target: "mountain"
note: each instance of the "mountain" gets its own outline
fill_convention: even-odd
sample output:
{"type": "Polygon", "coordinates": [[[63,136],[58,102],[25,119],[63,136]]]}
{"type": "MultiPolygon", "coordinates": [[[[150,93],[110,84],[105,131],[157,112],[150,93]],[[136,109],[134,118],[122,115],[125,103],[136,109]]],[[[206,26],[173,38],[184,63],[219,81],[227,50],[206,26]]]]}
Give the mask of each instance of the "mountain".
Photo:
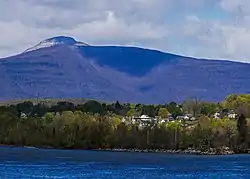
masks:
{"type": "Polygon", "coordinates": [[[71,37],[60,36],[56,37],[55,37],[47,39],[41,42],[35,46],[28,49],[23,52],[27,52],[32,51],[48,47],[52,47],[57,45],[61,45],[65,44],[66,45],[83,46],[88,46],[88,44],[77,41],[71,37]]]}
{"type": "Polygon", "coordinates": [[[0,59],[0,83],[2,84],[0,90],[0,100],[13,100],[43,98],[88,98],[111,101],[150,103],[163,103],[171,101],[181,101],[191,98],[198,98],[202,100],[217,101],[221,100],[227,95],[233,93],[250,93],[250,64],[229,61],[198,59],[171,54],[153,50],[132,47],[112,46],[92,46],[82,42],[81,43],[70,37],[60,36],[47,39],[17,55],[6,58],[0,59]]]}

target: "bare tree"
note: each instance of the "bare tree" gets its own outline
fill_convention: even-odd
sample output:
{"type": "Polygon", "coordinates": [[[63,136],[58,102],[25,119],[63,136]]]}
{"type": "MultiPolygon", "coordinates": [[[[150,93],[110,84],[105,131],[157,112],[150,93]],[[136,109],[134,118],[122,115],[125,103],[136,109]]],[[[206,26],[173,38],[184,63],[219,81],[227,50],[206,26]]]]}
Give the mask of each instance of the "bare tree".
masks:
{"type": "Polygon", "coordinates": [[[183,102],[183,106],[184,110],[185,110],[189,113],[193,115],[195,117],[197,117],[200,112],[202,103],[200,99],[198,98],[194,98],[187,100],[183,102]]]}

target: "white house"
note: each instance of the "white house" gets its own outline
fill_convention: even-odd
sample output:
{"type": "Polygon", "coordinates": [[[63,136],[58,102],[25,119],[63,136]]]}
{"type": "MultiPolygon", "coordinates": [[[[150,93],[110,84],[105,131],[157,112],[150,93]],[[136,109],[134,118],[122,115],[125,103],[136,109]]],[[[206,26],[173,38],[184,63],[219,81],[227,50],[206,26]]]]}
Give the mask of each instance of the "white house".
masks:
{"type": "Polygon", "coordinates": [[[217,112],[215,114],[214,112],[213,118],[218,119],[220,118],[220,114],[221,113],[217,112]]]}
{"type": "Polygon", "coordinates": [[[126,118],[124,117],[122,117],[122,122],[125,123],[126,122],[126,118]]]}
{"type": "Polygon", "coordinates": [[[25,119],[27,118],[27,115],[25,113],[21,112],[20,117],[20,118],[25,119]]]}
{"type": "Polygon", "coordinates": [[[177,120],[195,120],[197,119],[190,114],[187,114],[183,116],[177,116],[177,120]]]}
{"type": "Polygon", "coordinates": [[[236,119],[237,115],[236,113],[229,113],[228,116],[229,119],[236,119]]]}
{"type": "Polygon", "coordinates": [[[150,116],[144,115],[142,115],[139,117],[141,121],[151,121],[153,119],[149,117],[150,116]]]}

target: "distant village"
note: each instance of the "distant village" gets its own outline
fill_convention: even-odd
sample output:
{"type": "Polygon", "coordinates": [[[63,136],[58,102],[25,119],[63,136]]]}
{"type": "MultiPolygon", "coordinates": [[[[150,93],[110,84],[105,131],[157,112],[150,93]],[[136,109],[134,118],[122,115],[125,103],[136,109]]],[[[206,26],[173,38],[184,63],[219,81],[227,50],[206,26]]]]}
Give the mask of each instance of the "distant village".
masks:
{"type": "MultiPolygon", "coordinates": [[[[84,103],[80,102],[81,103],[76,104],[72,102],[67,102],[63,101],[54,103],[55,104],[50,104],[51,110],[54,116],[58,113],[58,110],[71,111],[79,110],[82,111],[87,111],[91,113],[96,113],[101,114],[101,108],[103,108],[103,104],[105,104],[105,112],[110,111],[116,114],[121,117],[122,122],[128,125],[130,124],[135,125],[139,127],[139,129],[143,129],[146,127],[150,127],[162,125],[166,125],[170,123],[179,123],[184,127],[191,127],[197,124],[198,120],[202,114],[198,112],[195,116],[192,109],[195,105],[196,101],[192,101],[193,103],[190,111],[189,112],[181,106],[175,103],[173,105],[176,109],[180,110],[182,115],[175,115],[171,114],[165,106],[158,106],[148,105],[150,109],[154,108],[155,112],[153,113],[158,115],[150,115],[152,116],[147,115],[148,111],[144,112],[144,105],[124,104],[119,104],[119,102],[114,103],[110,104],[100,103],[96,101],[91,101],[91,100],[84,103]],[[158,112],[160,108],[166,109],[167,111],[164,116],[159,116],[158,112]],[[127,114],[129,110],[135,110],[129,115],[127,114]],[[138,108],[142,108],[139,113],[138,108]],[[86,106],[89,106],[88,109],[86,109],[86,106]],[[57,106],[54,110],[53,107],[57,106]],[[93,110],[97,108],[97,111],[93,110]],[[125,111],[122,114],[123,109],[125,111]]],[[[236,120],[238,114],[233,110],[225,109],[221,109],[214,113],[210,113],[210,114],[206,116],[212,119],[218,119],[218,120],[222,119],[227,118],[231,120],[236,120]]],[[[33,102],[25,102],[18,105],[23,107],[20,108],[26,110],[24,111],[21,110],[19,116],[24,119],[30,116],[40,116],[35,113],[31,114],[30,112],[35,110],[29,109],[29,105],[33,109],[37,104],[33,102]]],[[[199,104],[199,108],[202,106],[199,104]]],[[[42,111],[39,108],[38,111],[42,111]]]]}
{"type": "MultiPolygon", "coordinates": [[[[198,119],[191,114],[186,114],[182,116],[178,116],[175,118],[172,117],[172,114],[169,114],[168,117],[164,118],[158,117],[160,116],[150,117],[147,115],[136,116],[128,117],[127,116],[122,118],[122,122],[129,124],[130,123],[134,124],[138,124],[140,128],[143,128],[149,126],[161,124],[166,124],[170,122],[178,122],[184,125],[188,126],[190,124],[184,122],[194,122],[198,119]]],[[[222,110],[224,111],[217,112],[210,116],[211,118],[221,120],[219,119],[227,118],[231,120],[236,120],[237,116],[236,112],[235,112],[232,110],[222,110]]]]}
{"type": "MultiPolygon", "coordinates": [[[[128,116],[124,115],[122,117],[122,122],[128,124],[133,124],[133,125],[137,124],[139,127],[139,128],[143,129],[144,127],[157,125],[162,124],[166,124],[170,122],[178,122],[182,124],[183,125],[189,126],[193,124],[197,121],[200,116],[201,115],[195,116],[187,113],[183,115],[179,115],[175,117],[170,113],[167,113],[169,114],[165,117],[156,116],[152,117],[151,117],[145,114],[139,115],[128,116]]],[[[222,110],[217,112],[208,117],[210,117],[211,118],[221,120],[219,119],[227,118],[231,120],[236,120],[237,116],[237,113],[233,110],[224,109],[222,110]]],[[[24,118],[28,118],[30,114],[22,111],[20,113],[20,117],[24,119],[24,118]]],[[[54,116],[56,113],[55,111],[54,116]]]]}
{"type": "Polygon", "coordinates": [[[217,103],[204,102],[197,100],[184,101],[183,103],[170,102],[165,104],[138,104],[124,103],[120,104],[119,102],[108,103],[92,100],[79,101],[79,102],[63,100],[64,101],[27,101],[17,102],[5,105],[0,105],[0,118],[4,127],[0,130],[2,138],[0,137],[4,144],[26,145],[68,148],[109,149],[124,149],[132,150],[136,149],[145,150],[181,150],[194,151],[198,153],[213,154],[231,154],[234,152],[246,152],[250,145],[249,141],[250,137],[249,131],[250,127],[250,95],[242,95],[238,96],[233,94],[226,97],[224,101],[217,103]]]}

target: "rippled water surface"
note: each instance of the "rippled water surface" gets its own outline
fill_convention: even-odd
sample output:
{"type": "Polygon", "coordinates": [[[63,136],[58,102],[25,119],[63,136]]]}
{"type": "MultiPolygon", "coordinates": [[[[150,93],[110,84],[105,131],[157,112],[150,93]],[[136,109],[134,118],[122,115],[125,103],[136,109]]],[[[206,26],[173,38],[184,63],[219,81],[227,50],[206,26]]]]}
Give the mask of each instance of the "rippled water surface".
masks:
{"type": "Polygon", "coordinates": [[[190,178],[194,179],[201,178],[210,178],[214,179],[219,178],[224,179],[229,178],[231,179],[250,178],[250,155],[216,156],[175,155],[142,153],[105,152],[92,151],[64,150],[51,150],[24,148],[16,148],[0,147],[0,178],[75,178],[88,178],[93,179],[97,178],[101,179],[124,178],[165,178],[169,179],[176,178],[190,178]]]}

